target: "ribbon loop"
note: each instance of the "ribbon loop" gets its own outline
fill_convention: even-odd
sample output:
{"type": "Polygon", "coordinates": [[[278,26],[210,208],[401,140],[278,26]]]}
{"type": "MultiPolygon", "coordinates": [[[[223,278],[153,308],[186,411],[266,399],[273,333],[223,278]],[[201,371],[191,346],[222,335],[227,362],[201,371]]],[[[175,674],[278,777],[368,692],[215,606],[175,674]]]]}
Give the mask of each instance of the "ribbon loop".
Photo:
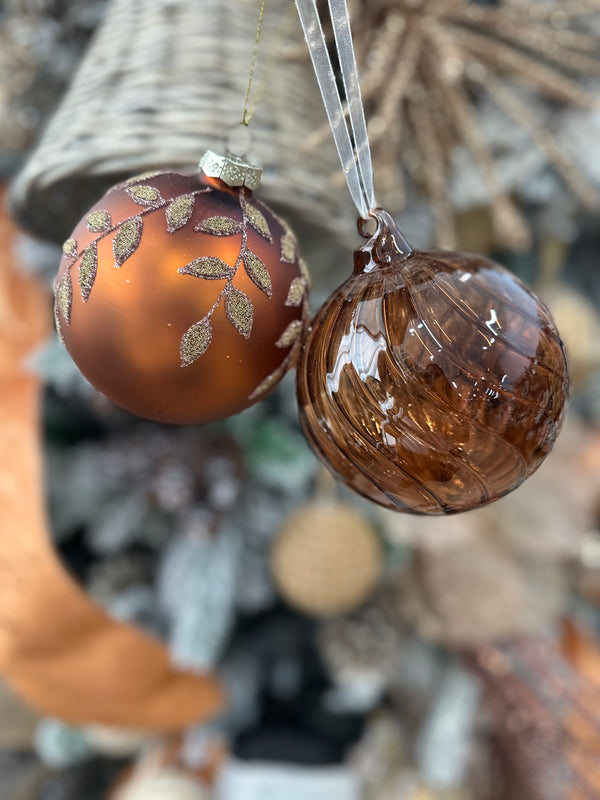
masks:
{"type": "Polygon", "coordinates": [[[353,45],[349,18],[346,0],[328,0],[336,47],[348,109],[349,125],[347,120],[315,0],[295,0],[338,154],[351,196],[361,217],[366,219],[376,204],[373,185],[372,161],[353,45]]]}

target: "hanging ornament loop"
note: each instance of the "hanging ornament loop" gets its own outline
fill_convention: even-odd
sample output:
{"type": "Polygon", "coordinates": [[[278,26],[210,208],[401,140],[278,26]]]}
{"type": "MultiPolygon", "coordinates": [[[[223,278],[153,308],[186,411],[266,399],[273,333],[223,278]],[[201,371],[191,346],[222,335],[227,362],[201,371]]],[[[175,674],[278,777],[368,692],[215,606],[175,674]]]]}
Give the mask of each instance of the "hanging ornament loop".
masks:
{"type": "Polygon", "coordinates": [[[380,226],[379,220],[376,213],[378,209],[371,209],[367,218],[359,217],[357,223],[357,229],[362,238],[368,239],[377,234],[380,226]]]}
{"type": "Polygon", "coordinates": [[[362,247],[355,251],[355,273],[368,273],[375,269],[388,267],[410,256],[414,251],[398,228],[390,214],[382,208],[374,208],[369,213],[369,219],[359,218],[357,225],[360,235],[369,240],[362,247]],[[375,232],[367,232],[366,227],[371,225],[374,219],[376,226],[375,232]]]}
{"type": "Polygon", "coordinates": [[[341,75],[339,88],[314,0],[295,0],[349,190],[359,212],[358,230],[365,240],[354,254],[354,272],[326,301],[311,322],[301,348],[297,369],[297,394],[302,426],[311,446],[328,468],[354,491],[387,508],[411,513],[437,515],[454,513],[484,506],[518,487],[539,465],[551,448],[564,417],[569,388],[567,360],[556,326],[544,305],[509,272],[483,257],[463,252],[413,251],[389,214],[377,206],[373,192],[371,159],[345,0],[327,0],[335,39],[332,58],[341,75]],[[347,123],[341,96],[347,100],[347,123]]]}
{"type": "Polygon", "coordinates": [[[349,17],[345,0],[328,0],[329,11],[334,32],[336,50],[348,109],[349,125],[346,116],[315,0],[296,0],[296,4],[339,157],[350,193],[361,218],[366,220],[376,205],[373,183],[372,161],[353,45],[349,17]]]}

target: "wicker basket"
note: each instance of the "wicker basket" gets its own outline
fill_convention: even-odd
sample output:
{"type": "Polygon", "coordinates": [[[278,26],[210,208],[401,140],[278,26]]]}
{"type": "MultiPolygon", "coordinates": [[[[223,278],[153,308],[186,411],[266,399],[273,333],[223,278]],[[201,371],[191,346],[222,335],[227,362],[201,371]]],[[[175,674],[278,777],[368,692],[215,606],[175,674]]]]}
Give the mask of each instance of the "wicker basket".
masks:
{"type": "MultiPolygon", "coordinates": [[[[11,188],[11,205],[16,218],[33,233],[59,242],[67,236],[86,209],[110,186],[125,177],[148,170],[167,167],[185,168],[196,164],[206,148],[222,149],[227,132],[241,119],[258,16],[259,0],[110,0],[105,17],[69,89],[31,157],[11,188]]],[[[285,49],[277,46],[283,20],[292,0],[270,0],[266,6],[259,58],[264,64],[272,50],[279,60],[269,74],[267,88],[251,125],[254,138],[253,153],[264,168],[261,195],[295,217],[342,232],[353,217],[347,194],[332,190],[326,179],[336,168],[336,155],[331,141],[307,157],[300,150],[309,133],[324,122],[324,112],[309,60],[285,58],[285,49]]],[[[293,19],[290,46],[297,48],[301,35],[299,23],[293,19]]]]}

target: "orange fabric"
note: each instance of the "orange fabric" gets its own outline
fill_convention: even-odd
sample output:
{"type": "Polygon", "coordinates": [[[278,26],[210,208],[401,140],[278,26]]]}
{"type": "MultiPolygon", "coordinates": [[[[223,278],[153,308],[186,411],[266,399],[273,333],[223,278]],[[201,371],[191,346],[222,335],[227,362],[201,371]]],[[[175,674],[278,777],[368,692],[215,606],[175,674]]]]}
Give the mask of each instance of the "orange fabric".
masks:
{"type": "Polygon", "coordinates": [[[42,488],[42,464],[39,422],[40,387],[38,379],[23,367],[24,356],[50,331],[50,297],[35,279],[21,275],[13,266],[11,252],[15,229],[4,213],[0,214],[0,541],[0,674],[24,700],[42,713],[54,715],[72,723],[95,723],[151,730],[173,730],[218,712],[223,703],[222,691],[213,676],[177,672],[170,666],[166,647],[133,627],[113,620],[90,600],[66,572],[53,549],[47,529],[42,488]]]}

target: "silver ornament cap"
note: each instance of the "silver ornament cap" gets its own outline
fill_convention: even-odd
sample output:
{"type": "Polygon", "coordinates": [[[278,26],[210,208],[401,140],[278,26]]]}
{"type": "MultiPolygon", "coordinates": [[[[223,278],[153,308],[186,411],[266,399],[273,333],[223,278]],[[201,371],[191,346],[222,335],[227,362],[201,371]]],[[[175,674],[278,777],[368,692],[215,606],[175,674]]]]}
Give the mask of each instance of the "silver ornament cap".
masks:
{"type": "Polygon", "coordinates": [[[231,154],[219,155],[211,150],[207,150],[199,162],[200,169],[209,177],[218,178],[228,185],[233,187],[244,186],[251,190],[255,190],[260,184],[262,169],[255,165],[248,163],[241,158],[231,154]]]}

